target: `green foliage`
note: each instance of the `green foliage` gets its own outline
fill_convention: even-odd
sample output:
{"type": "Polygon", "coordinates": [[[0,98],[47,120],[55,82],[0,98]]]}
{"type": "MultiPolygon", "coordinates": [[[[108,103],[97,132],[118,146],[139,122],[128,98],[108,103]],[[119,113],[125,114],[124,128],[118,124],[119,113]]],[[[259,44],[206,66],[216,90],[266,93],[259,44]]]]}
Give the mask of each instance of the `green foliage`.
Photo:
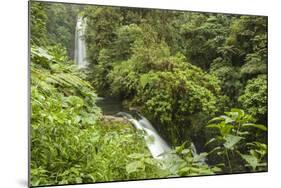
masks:
{"type": "Polygon", "coordinates": [[[177,154],[178,158],[173,158],[171,159],[175,162],[172,164],[177,166],[176,173],[177,174],[181,176],[190,176],[207,175],[214,174],[219,172],[222,170],[217,166],[210,166],[205,163],[206,158],[208,154],[209,153],[199,153],[201,154],[194,153],[193,149],[191,145],[187,148],[185,148],[185,143],[184,143],[180,146],[176,147],[174,151],[171,152],[177,154]]]}
{"type": "Polygon", "coordinates": [[[29,6],[30,12],[30,40],[31,44],[35,44],[40,45],[41,43],[43,46],[46,41],[47,29],[46,29],[47,13],[46,15],[44,4],[43,4],[39,2],[35,2],[31,1],[29,6]]]}
{"type": "Polygon", "coordinates": [[[247,166],[250,166],[252,171],[256,171],[257,167],[259,168],[257,169],[266,169],[267,167],[266,159],[267,151],[267,145],[259,142],[254,142],[247,145],[249,145],[253,148],[248,152],[251,154],[240,154],[243,159],[248,163],[247,166]]]}
{"type": "Polygon", "coordinates": [[[183,55],[179,53],[173,56],[170,54],[170,50],[166,43],[159,39],[157,35],[150,26],[144,24],[141,28],[142,30],[142,37],[138,38],[133,44],[131,49],[132,53],[131,58],[126,61],[115,63],[107,78],[109,79],[111,95],[118,96],[122,99],[128,101],[130,106],[137,106],[141,108],[143,113],[147,115],[154,123],[161,125],[161,128],[168,137],[169,140],[175,144],[180,144],[177,139],[177,134],[182,131],[183,138],[187,138],[188,134],[184,132],[188,126],[194,128],[190,133],[203,129],[203,123],[197,121],[196,115],[201,116],[201,120],[210,115],[214,115],[218,108],[222,103],[222,96],[220,96],[220,88],[217,78],[203,71],[199,68],[188,63],[183,55]]]}
{"type": "Polygon", "coordinates": [[[182,24],[180,32],[181,32],[182,38],[186,41],[184,45],[184,53],[190,62],[206,70],[210,67],[211,62],[218,56],[218,48],[223,45],[229,32],[229,28],[230,20],[227,15],[215,14],[217,15],[209,14],[195,13],[185,14],[184,18],[186,22],[182,24]]]}
{"type": "Polygon", "coordinates": [[[111,45],[113,45],[114,40],[117,36],[116,31],[117,27],[120,26],[120,22],[122,19],[119,8],[107,7],[97,7],[87,6],[84,11],[84,16],[87,17],[87,24],[85,38],[87,46],[87,50],[88,58],[92,64],[97,64],[100,57],[100,54],[103,49],[110,49],[111,45]]]}
{"type": "Polygon", "coordinates": [[[117,34],[117,38],[113,45],[114,45],[114,50],[112,56],[113,56],[115,61],[122,60],[128,60],[132,53],[132,49],[131,48],[134,43],[138,38],[142,36],[142,31],[140,27],[139,27],[135,24],[131,24],[129,25],[125,25],[118,28],[116,32],[117,34]]]}
{"type": "Polygon", "coordinates": [[[225,114],[215,118],[209,121],[210,124],[206,127],[216,129],[219,131],[216,136],[208,141],[206,145],[210,145],[216,146],[208,153],[210,154],[214,153],[220,157],[220,161],[225,164],[224,172],[230,173],[243,170],[244,171],[248,171],[247,166],[251,167],[251,170],[256,171],[262,171],[266,169],[267,163],[266,159],[267,149],[267,145],[260,142],[258,135],[262,134],[263,131],[267,131],[267,129],[264,125],[256,124],[252,123],[253,119],[250,115],[246,114],[243,110],[237,109],[231,109],[231,112],[225,112],[225,114]],[[253,139],[252,135],[256,135],[253,139]],[[250,153],[248,154],[242,154],[244,153],[250,153]],[[246,162],[246,168],[244,167],[246,162]],[[257,169],[255,168],[260,167],[257,169]]]}
{"type": "Polygon", "coordinates": [[[267,76],[265,75],[260,75],[258,77],[248,81],[244,91],[242,95],[240,96],[238,100],[241,104],[241,105],[247,112],[251,114],[258,120],[264,123],[267,121],[267,76]]]}
{"type": "Polygon", "coordinates": [[[221,81],[221,85],[224,94],[226,94],[229,98],[231,106],[237,106],[239,97],[243,91],[246,84],[248,80],[255,78],[259,75],[267,73],[267,19],[264,17],[244,16],[233,17],[230,23],[229,33],[223,45],[219,46],[217,49],[218,54],[211,65],[211,72],[217,76],[221,81]]]}
{"type": "Polygon", "coordinates": [[[71,5],[66,6],[63,4],[50,3],[38,2],[30,1],[30,19],[31,23],[30,27],[31,33],[31,44],[40,46],[55,45],[61,45],[68,50],[67,51],[68,57],[73,58],[74,56],[74,43],[76,22],[76,18],[78,13],[81,9],[79,5],[71,5]]]}
{"type": "Polygon", "coordinates": [[[88,19],[88,28],[86,35],[89,60],[92,66],[90,75],[89,77],[101,95],[106,95],[108,90],[112,90],[111,95],[115,95],[120,97],[125,100],[131,100],[136,93],[138,82],[132,81],[139,77],[138,74],[148,73],[150,71],[160,70],[165,72],[170,70],[169,58],[177,55],[175,54],[183,54],[184,58],[183,62],[187,62],[203,69],[203,71],[209,72],[219,79],[219,84],[221,88],[221,94],[219,97],[223,101],[219,107],[218,111],[222,112],[234,106],[240,106],[238,99],[245,88],[247,81],[267,72],[267,21],[265,17],[251,16],[233,16],[218,14],[208,14],[184,12],[150,10],[142,9],[127,9],[108,7],[87,7],[84,14],[88,19]],[[114,75],[119,78],[113,79],[114,75]]]}
{"type": "Polygon", "coordinates": [[[234,47],[239,53],[240,59],[243,63],[241,67],[241,74],[248,79],[254,77],[259,74],[263,74],[267,72],[267,22],[266,18],[260,17],[256,17],[242,16],[238,19],[234,20],[231,26],[231,32],[227,41],[226,44],[234,47]]]}
{"type": "Polygon", "coordinates": [[[130,125],[119,123],[109,123],[99,121],[101,116],[100,109],[95,105],[96,95],[93,89],[89,83],[81,79],[81,73],[68,63],[60,60],[65,60],[63,53],[61,59],[55,51],[36,47],[32,47],[31,54],[31,102],[32,106],[31,133],[31,183],[33,186],[42,185],[95,182],[121,180],[136,178],[144,178],[163,177],[166,173],[160,167],[157,161],[152,158],[145,145],[143,136],[134,132],[130,125]],[[127,164],[130,164],[137,160],[132,157],[136,153],[141,153],[144,155],[138,158],[143,162],[142,169],[129,170],[127,164]]]}
{"type": "Polygon", "coordinates": [[[63,54],[61,54],[62,58],[58,58],[58,55],[42,48],[32,47],[31,52],[31,102],[32,106],[31,133],[31,178],[32,185],[59,183],[67,181],[76,183],[75,177],[79,171],[81,160],[86,160],[86,155],[82,152],[90,151],[89,145],[89,140],[92,135],[85,130],[92,127],[100,116],[100,109],[93,105],[96,95],[92,92],[93,90],[89,84],[78,77],[78,72],[68,64],[62,64],[63,54]]]}
{"type": "Polygon", "coordinates": [[[70,5],[66,6],[63,4],[49,3],[51,4],[45,4],[46,10],[46,14],[48,15],[48,19],[46,23],[48,35],[48,41],[49,39],[51,45],[55,45],[60,44],[66,48],[67,49],[67,53],[70,58],[74,58],[74,54],[75,34],[74,36],[76,26],[77,16],[81,9],[81,6],[72,4],[68,4],[70,5]]]}
{"type": "MultiPolygon", "coordinates": [[[[96,87],[99,93],[103,94],[103,91],[108,89],[109,83],[107,76],[109,72],[112,68],[112,60],[123,55],[115,53],[117,48],[117,51],[119,47],[115,42],[117,35],[121,35],[122,31],[116,31],[120,26],[120,22],[122,21],[122,17],[119,8],[107,7],[100,7],[86,6],[82,14],[87,18],[87,25],[85,35],[84,35],[87,47],[87,58],[89,63],[90,70],[88,76],[93,83],[96,87]]],[[[125,50],[123,54],[126,54],[125,50]]]]}
{"type": "Polygon", "coordinates": [[[263,171],[267,169],[267,77],[267,21],[265,17],[255,16],[240,16],[127,8],[92,6],[84,6],[36,2],[31,2],[30,21],[31,43],[31,186],[42,185],[96,182],[181,176],[189,176],[236,172],[263,171]],[[102,120],[101,110],[96,106],[97,92],[99,96],[118,97],[128,107],[134,107],[149,119],[165,140],[176,149],[166,155],[164,160],[153,159],[146,145],[143,133],[135,131],[129,123],[102,120]],[[74,34],[77,15],[87,18],[86,32],[84,37],[87,45],[87,59],[90,65],[83,74],[69,59],[73,57],[74,34]],[[186,148],[185,143],[192,140],[201,153],[197,154],[192,144],[186,148]],[[208,119],[229,110],[224,115],[213,118],[205,129],[208,119]],[[245,110],[231,109],[234,105],[245,110]],[[203,145],[206,141],[207,153],[203,145]]]}
{"type": "Polygon", "coordinates": [[[241,80],[241,75],[238,68],[234,66],[229,62],[225,62],[225,58],[217,57],[219,58],[215,59],[211,65],[210,72],[220,80],[220,86],[223,94],[227,96],[228,106],[232,106],[236,104],[237,104],[237,99],[239,96],[243,85],[240,80],[241,80]]]}
{"type": "Polygon", "coordinates": [[[169,123],[174,121],[185,122],[186,118],[191,115],[201,112],[208,114],[212,114],[216,109],[217,98],[213,95],[219,91],[216,91],[216,82],[212,82],[212,77],[203,76],[203,72],[196,72],[191,69],[187,68],[184,72],[179,70],[172,72],[152,72],[142,75],[141,78],[143,89],[139,91],[139,95],[140,99],[136,99],[139,103],[143,103],[147,112],[151,113],[163,123],[165,122],[169,123]],[[202,80],[198,79],[200,76],[202,80]],[[200,82],[201,86],[197,83],[200,82]]]}
{"type": "MultiPolygon", "coordinates": [[[[206,121],[206,117],[214,114],[218,111],[222,110],[227,98],[221,94],[219,83],[215,76],[209,75],[196,67],[186,63],[186,58],[179,53],[174,56],[171,55],[169,46],[164,41],[159,38],[159,33],[154,32],[154,28],[147,24],[142,24],[138,27],[134,25],[133,28],[140,28],[142,35],[126,46],[132,51],[129,60],[115,63],[112,70],[107,74],[112,95],[121,97],[124,100],[129,100],[133,106],[141,106],[142,111],[161,129],[168,140],[174,144],[180,144],[178,139],[180,136],[181,140],[190,139],[190,135],[199,134],[206,121]]],[[[241,84],[237,84],[237,79],[234,75],[228,82],[227,87],[223,88],[229,92],[231,87],[236,96],[237,88],[241,88],[241,84]],[[234,83],[236,86],[232,87],[234,83]]],[[[234,73],[231,68],[227,73],[216,75],[226,79],[234,73]]]]}
{"type": "Polygon", "coordinates": [[[158,161],[152,158],[150,154],[137,153],[133,153],[133,154],[128,155],[129,159],[134,161],[132,161],[126,165],[126,171],[129,175],[129,178],[132,179],[139,179],[152,178],[167,177],[170,173],[163,165],[161,161],[158,161]]]}

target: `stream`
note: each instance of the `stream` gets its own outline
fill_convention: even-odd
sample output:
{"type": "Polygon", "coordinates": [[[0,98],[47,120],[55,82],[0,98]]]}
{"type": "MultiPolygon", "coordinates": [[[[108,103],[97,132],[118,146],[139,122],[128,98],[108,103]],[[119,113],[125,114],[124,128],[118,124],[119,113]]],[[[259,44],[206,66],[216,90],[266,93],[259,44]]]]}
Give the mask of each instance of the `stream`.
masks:
{"type": "MultiPolygon", "coordinates": [[[[149,121],[149,120],[140,114],[136,112],[131,112],[127,109],[124,108],[121,101],[115,98],[107,98],[97,97],[97,105],[102,109],[103,115],[108,115],[122,117],[128,120],[137,130],[141,130],[145,133],[144,137],[148,148],[153,158],[163,160],[170,161],[172,160],[165,160],[172,157],[174,159],[180,159],[176,154],[171,154],[171,148],[161,136],[149,121]]],[[[85,31],[86,25],[86,18],[78,17],[76,28],[75,37],[75,61],[79,68],[84,69],[88,67],[88,63],[86,57],[86,46],[85,41],[83,37],[85,31]]],[[[191,144],[193,155],[196,156],[197,154],[196,149],[193,143],[191,144]]]]}
{"type": "Polygon", "coordinates": [[[98,97],[97,102],[97,106],[98,106],[102,109],[103,115],[109,115],[113,116],[122,117],[126,119],[138,130],[144,131],[145,135],[144,137],[148,148],[153,157],[159,159],[163,159],[166,153],[170,153],[171,149],[165,141],[158,133],[151,123],[143,116],[136,112],[129,112],[129,110],[124,108],[122,104],[118,99],[114,98],[106,98],[98,97]]]}

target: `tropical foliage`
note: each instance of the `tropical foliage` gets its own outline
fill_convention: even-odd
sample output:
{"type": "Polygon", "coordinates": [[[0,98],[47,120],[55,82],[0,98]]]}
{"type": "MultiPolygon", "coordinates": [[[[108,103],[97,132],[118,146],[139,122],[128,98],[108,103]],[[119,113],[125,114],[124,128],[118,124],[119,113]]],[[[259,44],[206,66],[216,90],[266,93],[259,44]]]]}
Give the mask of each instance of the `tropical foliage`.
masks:
{"type": "Polygon", "coordinates": [[[40,185],[97,182],[132,179],[133,178],[146,178],[161,177],[167,174],[161,167],[156,160],[152,158],[145,144],[142,134],[137,134],[128,123],[109,123],[101,120],[101,110],[95,105],[96,95],[94,90],[88,82],[80,78],[83,76],[76,68],[67,62],[63,61],[66,57],[53,51],[37,47],[32,47],[31,54],[31,102],[32,106],[31,123],[31,183],[33,186],[40,185]]]}
{"type": "Polygon", "coordinates": [[[31,186],[98,182],[124,180],[233,173],[267,171],[267,17],[188,12],[134,8],[128,8],[36,2],[30,3],[30,36],[31,48],[30,52],[31,98],[31,158],[30,162],[31,186]],[[129,121],[108,121],[97,101],[99,97],[112,97],[120,101],[127,110],[133,109],[151,121],[155,128],[173,149],[163,161],[153,157],[147,146],[144,132],[135,130],[129,121]],[[89,64],[85,69],[79,69],[73,60],[74,54],[75,25],[78,17],[84,17],[87,25],[83,39],[86,43],[87,60],[89,64]]]}
{"type": "Polygon", "coordinates": [[[215,145],[211,152],[209,152],[209,156],[213,153],[221,157],[221,161],[225,167],[224,171],[229,173],[238,172],[249,171],[245,166],[249,168],[253,171],[258,170],[266,170],[266,160],[267,148],[266,144],[262,143],[261,135],[268,129],[264,125],[252,123],[253,122],[253,118],[242,110],[238,109],[231,109],[231,112],[225,112],[225,114],[214,118],[209,121],[210,124],[206,127],[210,128],[217,129],[217,133],[215,137],[211,139],[207,142],[207,145],[211,144],[215,145]]]}

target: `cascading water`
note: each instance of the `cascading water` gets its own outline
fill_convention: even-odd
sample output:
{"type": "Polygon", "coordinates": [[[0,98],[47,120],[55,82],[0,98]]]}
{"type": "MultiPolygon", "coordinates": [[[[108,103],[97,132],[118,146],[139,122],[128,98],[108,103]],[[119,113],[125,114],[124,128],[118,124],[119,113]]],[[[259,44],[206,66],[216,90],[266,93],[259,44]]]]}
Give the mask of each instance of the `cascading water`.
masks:
{"type": "MultiPolygon", "coordinates": [[[[167,144],[161,137],[157,132],[156,130],[146,118],[138,114],[137,115],[139,116],[139,120],[136,119],[131,115],[127,113],[123,112],[118,112],[117,115],[125,117],[133,124],[136,129],[141,130],[145,132],[145,138],[144,136],[148,149],[149,149],[151,154],[154,158],[163,160],[164,159],[171,159],[180,160],[179,156],[175,155],[176,154],[171,154],[171,149],[167,144]]],[[[80,17],[78,17],[76,28],[75,37],[75,61],[79,68],[87,68],[88,64],[86,57],[86,44],[84,39],[84,35],[86,27],[86,18],[80,17]]],[[[191,147],[193,156],[197,156],[196,149],[193,143],[192,143],[191,147]]],[[[99,98],[101,102],[105,99],[99,98]]],[[[170,166],[175,167],[173,164],[170,166]]],[[[170,161],[172,160],[168,160],[166,161],[170,161]]]]}
{"type": "MultiPolygon", "coordinates": [[[[119,112],[118,115],[126,117],[135,127],[136,129],[143,130],[145,133],[145,137],[146,143],[153,157],[159,159],[164,159],[169,155],[165,155],[171,151],[171,149],[163,139],[162,139],[154,128],[148,120],[144,117],[140,115],[137,115],[141,118],[138,120],[134,118],[130,114],[123,112],[119,112]]],[[[87,60],[86,59],[86,46],[84,38],[84,35],[86,27],[86,18],[80,17],[78,17],[76,28],[75,39],[75,61],[79,68],[86,68],[88,64],[87,60]]],[[[100,98],[101,101],[104,98],[100,98]]]]}
{"type": "Polygon", "coordinates": [[[76,23],[75,41],[75,61],[79,68],[86,68],[88,64],[87,60],[86,59],[86,46],[84,38],[84,35],[86,27],[86,18],[80,17],[78,17],[77,24],[76,23]]]}
{"type": "Polygon", "coordinates": [[[139,130],[143,130],[145,133],[145,138],[147,146],[150,151],[150,152],[154,158],[159,159],[164,159],[166,155],[164,155],[168,153],[172,150],[171,149],[163,139],[162,139],[154,128],[148,120],[144,117],[140,115],[139,114],[140,120],[138,120],[132,117],[133,116],[129,114],[124,112],[118,112],[117,115],[126,117],[134,126],[135,128],[139,130]]]}
{"type": "MultiPolygon", "coordinates": [[[[178,168],[178,164],[175,162],[181,160],[179,156],[175,154],[171,153],[171,149],[167,144],[161,137],[157,132],[156,130],[148,120],[144,117],[137,113],[138,118],[139,116],[139,121],[130,114],[125,112],[119,112],[118,111],[117,116],[121,116],[125,117],[128,121],[132,123],[136,129],[141,130],[145,132],[145,136],[144,136],[147,146],[150,151],[150,152],[155,159],[166,160],[166,167],[170,168],[171,171],[178,168]]],[[[191,142],[191,146],[190,144],[192,154],[194,157],[198,156],[195,145],[191,142]]],[[[200,162],[203,164],[206,164],[203,158],[200,162]]]]}

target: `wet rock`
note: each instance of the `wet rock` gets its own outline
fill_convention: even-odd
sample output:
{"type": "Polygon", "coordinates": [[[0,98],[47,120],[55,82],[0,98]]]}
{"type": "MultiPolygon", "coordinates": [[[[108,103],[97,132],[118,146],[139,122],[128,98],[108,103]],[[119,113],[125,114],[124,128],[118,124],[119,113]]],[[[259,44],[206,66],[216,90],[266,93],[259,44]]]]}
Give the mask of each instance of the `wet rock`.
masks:
{"type": "Polygon", "coordinates": [[[103,115],[102,120],[106,122],[118,122],[126,124],[130,123],[128,121],[128,120],[123,117],[118,117],[110,115],[103,115]]]}

